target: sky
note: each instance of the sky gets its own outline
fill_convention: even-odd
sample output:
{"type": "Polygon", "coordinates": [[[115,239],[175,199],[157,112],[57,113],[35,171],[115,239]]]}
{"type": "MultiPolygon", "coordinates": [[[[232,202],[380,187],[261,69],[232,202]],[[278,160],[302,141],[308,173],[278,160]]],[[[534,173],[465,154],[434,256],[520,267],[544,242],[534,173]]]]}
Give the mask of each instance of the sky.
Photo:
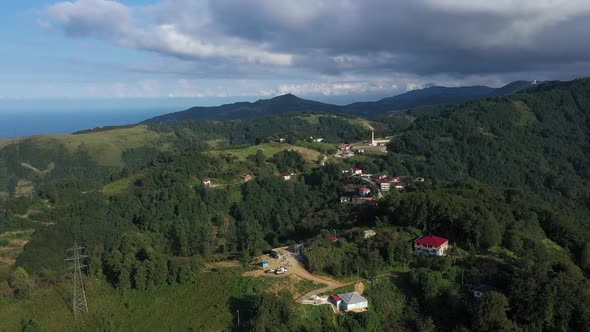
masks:
{"type": "Polygon", "coordinates": [[[590,29],[590,0],[309,0],[287,1],[265,0],[103,0],[20,0],[3,2],[1,6],[0,101],[23,101],[43,103],[48,99],[84,101],[133,100],[141,103],[159,98],[183,105],[189,103],[208,105],[221,101],[258,99],[291,92],[299,96],[340,103],[376,99],[435,84],[444,86],[485,85],[497,87],[515,80],[566,80],[590,75],[590,45],[585,38],[590,29]]]}

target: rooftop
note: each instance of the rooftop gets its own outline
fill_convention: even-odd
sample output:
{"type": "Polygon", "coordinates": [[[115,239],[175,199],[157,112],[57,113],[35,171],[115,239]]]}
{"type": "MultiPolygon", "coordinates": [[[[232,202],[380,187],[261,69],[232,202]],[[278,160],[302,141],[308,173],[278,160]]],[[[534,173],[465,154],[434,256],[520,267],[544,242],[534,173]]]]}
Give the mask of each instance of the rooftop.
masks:
{"type": "Polygon", "coordinates": [[[338,295],[342,300],[343,301],[348,304],[355,304],[365,302],[367,302],[367,299],[357,292],[352,292],[348,293],[338,294],[338,295]]]}
{"type": "Polygon", "coordinates": [[[447,242],[448,242],[448,239],[436,236],[431,235],[427,235],[419,238],[414,241],[417,244],[424,245],[428,245],[438,247],[442,245],[447,242]]]}

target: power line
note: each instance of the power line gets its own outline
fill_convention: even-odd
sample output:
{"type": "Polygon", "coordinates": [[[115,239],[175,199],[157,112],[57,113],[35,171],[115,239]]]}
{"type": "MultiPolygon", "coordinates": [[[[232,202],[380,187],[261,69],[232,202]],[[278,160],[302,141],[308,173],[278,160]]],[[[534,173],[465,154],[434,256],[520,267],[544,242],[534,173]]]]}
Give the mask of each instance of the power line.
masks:
{"type": "Polygon", "coordinates": [[[75,241],[74,243],[74,247],[67,250],[67,252],[72,252],[72,255],[64,260],[72,262],[68,270],[72,271],[73,286],[72,291],[72,311],[75,316],[78,312],[83,311],[88,312],[87,301],[81,272],[82,268],[87,267],[87,265],[82,265],[80,260],[89,257],[86,255],[82,255],[81,253],[85,247],[79,247],[75,241]]]}

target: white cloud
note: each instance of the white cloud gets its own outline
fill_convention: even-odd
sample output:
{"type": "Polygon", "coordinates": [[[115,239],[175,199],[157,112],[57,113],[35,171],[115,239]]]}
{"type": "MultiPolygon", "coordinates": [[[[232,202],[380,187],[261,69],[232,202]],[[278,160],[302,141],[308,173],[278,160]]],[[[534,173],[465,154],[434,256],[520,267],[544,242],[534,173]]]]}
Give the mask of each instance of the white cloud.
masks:
{"type": "Polygon", "coordinates": [[[395,1],[373,0],[311,0],[291,1],[261,0],[155,0],[150,5],[140,6],[128,2],[109,0],[71,0],[58,2],[46,9],[38,24],[42,29],[61,30],[69,37],[100,39],[121,47],[157,53],[157,61],[137,63],[128,69],[134,75],[145,75],[138,78],[120,78],[125,84],[109,88],[119,95],[225,96],[263,94],[269,96],[289,92],[302,95],[343,96],[358,94],[392,94],[421,87],[430,82],[452,86],[471,83],[500,85],[512,79],[560,77],[590,74],[590,44],[586,43],[582,32],[590,30],[590,0],[503,0],[491,1],[455,0],[401,0],[395,1]],[[171,76],[169,81],[157,77],[153,83],[154,75],[171,76]]]}
{"type": "MultiPolygon", "coordinates": [[[[228,37],[221,35],[209,36],[205,33],[201,35],[198,30],[189,35],[182,31],[175,19],[179,12],[165,20],[161,17],[159,23],[153,22],[145,22],[148,18],[135,19],[134,14],[139,15],[140,9],[126,6],[119,2],[108,0],[79,0],[75,2],[62,2],[49,7],[45,12],[46,16],[58,23],[68,35],[76,37],[92,37],[111,40],[121,46],[152,51],[184,58],[207,59],[225,58],[240,63],[255,63],[277,65],[290,65],[293,57],[289,54],[269,51],[267,45],[263,43],[253,43],[241,39],[228,37]]],[[[147,11],[153,13],[153,8],[147,11]]]]}

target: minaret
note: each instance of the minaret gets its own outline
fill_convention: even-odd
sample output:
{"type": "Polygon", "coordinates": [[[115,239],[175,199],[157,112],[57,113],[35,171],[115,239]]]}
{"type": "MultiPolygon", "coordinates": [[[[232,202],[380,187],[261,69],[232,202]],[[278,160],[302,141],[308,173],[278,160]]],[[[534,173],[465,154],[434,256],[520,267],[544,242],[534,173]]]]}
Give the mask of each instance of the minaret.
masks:
{"type": "Polygon", "coordinates": [[[372,146],[376,146],[375,141],[374,135],[374,131],[372,131],[371,138],[371,140],[370,145],[372,146]]]}

